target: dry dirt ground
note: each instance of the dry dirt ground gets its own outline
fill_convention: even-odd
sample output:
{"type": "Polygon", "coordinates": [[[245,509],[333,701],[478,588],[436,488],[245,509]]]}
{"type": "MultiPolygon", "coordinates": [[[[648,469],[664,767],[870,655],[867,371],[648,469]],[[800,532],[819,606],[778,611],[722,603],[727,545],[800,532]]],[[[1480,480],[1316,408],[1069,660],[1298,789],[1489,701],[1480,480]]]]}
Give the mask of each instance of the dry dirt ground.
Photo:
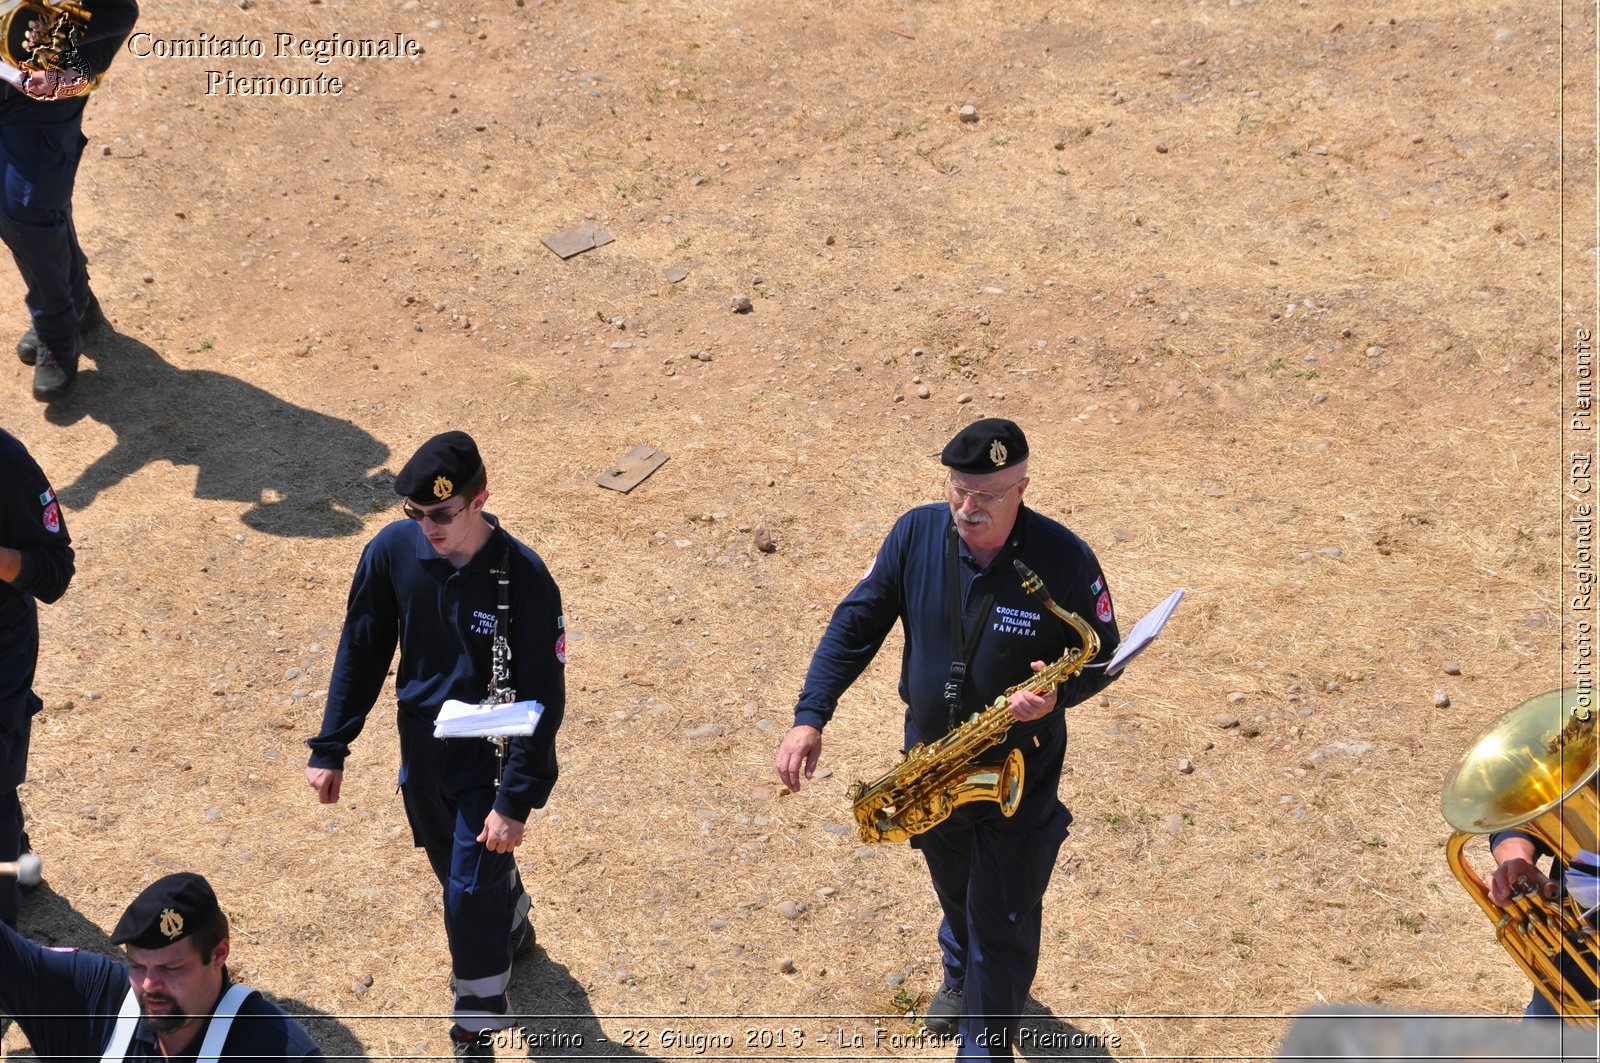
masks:
{"type": "MultiPolygon", "coordinates": [[[[265,42],[263,60],[121,57],[90,106],[76,217],[116,337],[95,347],[71,399],[39,407],[20,364],[0,373],[0,422],[31,445],[65,502],[80,569],[68,597],[47,611],[27,806],[49,881],[23,914],[35,937],[96,948],[134,891],[175,867],[210,875],[234,919],[236,973],[305,1015],[330,1053],[372,1058],[442,1053],[447,970],[436,885],[404,829],[387,701],[356,747],[341,805],[317,807],[301,777],[359,548],[396,510],[389,480],[420,440],[452,426],[475,433],[491,466],[492,510],[546,558],[563,589],[572,642],[561,783],[522,851],[542,948],[512,983],[531,1034],[560,1033],[571,1054],[945,1058],[948,1046],[903,1044],[905,1007],[937,985],[934,902],[920,864],[905,847],[861,848],[848,830],[847,785],[892,763],[899,729],[892,646],[846,698],[827,736],[824,778],[791,797],[770,769],[808,659],[828,617],[900,510],[937,497],[937,450],[959,425],[988,414],[1021,421],[1036,452],[1029,501],[1083,533],[1105,564],[1125,626],[1180,585],[1189,594],[1165,635],[1105,696],[1073,710],[1065,797],[1077,818],[1049,893],[1027,1058],[1270,1058],[1295,1011],[1325,1001],[1425,1011],[1516,1013],[1529,990],[1444,864],[1440,782],[1479,729],[1522,699],[1565,682],[1563,329],[1593,318],[1595,17],[1585,5],[1300,0],[704,3],[683,0],[303,2],[151,2],[139,28],[162,40],[244,36],[265,42]],[[275,36],[416,39],[419,58],[311,61],[271,57],[275,36]],[[207,96],[208,68],[248,77],[339,76],[342,96],[207,96]],[[631,495],[599,490],[593,479],[639,442],[671,459],[631,495]],[[589,218],[616,242],[562,262],[538,238],[589,218]]],[[[18,279],[0,270],[0,301],[23,328],[18,279]]],[[[537,1044],[501,1049],[501,1059],[563,1054],[537,1044]]]]}

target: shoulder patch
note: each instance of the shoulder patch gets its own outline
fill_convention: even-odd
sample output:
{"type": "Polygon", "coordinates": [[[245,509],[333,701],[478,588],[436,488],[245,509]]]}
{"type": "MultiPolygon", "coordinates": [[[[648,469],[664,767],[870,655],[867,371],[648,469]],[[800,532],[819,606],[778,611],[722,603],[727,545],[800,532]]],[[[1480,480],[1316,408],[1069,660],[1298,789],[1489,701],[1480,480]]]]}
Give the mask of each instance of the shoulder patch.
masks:
{"type": "Polygon", "coordinates": [[[51,501],[45,507],[42,514],[42,524],[45,530],[52,534],[58,534],[61,530],[61,518],[58,503],[51,501]]]}
{"type": "Polygon", "coordinates": [[[1110,623],[1113,616],[1111,599],[1108,591],[1102,590],[1099,595],[1096,605],[1096,616],[1103,623],[1110,623]]]}
{"type": "Polygon", "coordinates": [[[555,656],[558,662],[565,665],[567,661],[566,646],[566,636],[564,632],[558,636],[555,644],[554,651],[555,656]]]}

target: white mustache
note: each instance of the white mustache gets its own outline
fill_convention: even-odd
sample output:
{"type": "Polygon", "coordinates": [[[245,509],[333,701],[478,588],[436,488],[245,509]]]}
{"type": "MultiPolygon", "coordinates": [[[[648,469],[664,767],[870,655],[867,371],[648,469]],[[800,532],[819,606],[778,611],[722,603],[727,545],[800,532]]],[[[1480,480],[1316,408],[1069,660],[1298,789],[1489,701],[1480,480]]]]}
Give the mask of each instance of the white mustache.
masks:
{"type": "Polygon", "coordinates": [[[970,516],[958,511],[954,514],[955,520],[959,523],[963,523],[975,525],[985,525],[989,523],[989,516],[985,513],[978,513],[970,516]]]}

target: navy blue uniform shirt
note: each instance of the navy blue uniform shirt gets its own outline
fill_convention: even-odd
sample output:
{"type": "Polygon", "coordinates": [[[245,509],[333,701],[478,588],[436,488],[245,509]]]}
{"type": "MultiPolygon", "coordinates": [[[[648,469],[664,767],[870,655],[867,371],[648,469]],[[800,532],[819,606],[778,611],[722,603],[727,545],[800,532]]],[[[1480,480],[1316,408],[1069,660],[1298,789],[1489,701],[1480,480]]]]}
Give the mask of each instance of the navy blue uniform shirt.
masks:
{"type": "MultiPolygon", "coordinates": [[[[946,550],[953,524],[948,505],[936,502],[907,512],[895,523],[868,572],[837,608],[812,658],[795,714],[795,724],[823,728],[831,718],[839,698],[869,664],[897,620],[903,624],[904,644],[899,692],[906,705],[905,746],[936,741],[951,729],[944,692],[956,651],[951,628],[946,550]]],[[[1102,648],[1092,664],[1104,665],[1120,641],[1106,580],[1089,546],[1065,527],[1022,506],[1007,545],[989,567],[983,570],[957,537],[964,631],[984,625],[962,690],[962,708],[956,724],[986,707],[1007,688],[1029,678],[1031,661],[1053,662],[1079,643],[1071,629],[1024,590],[1011,560],[1018,559],[1039,574],[1057,605],[1083,619],[1099,636],[1102,648]],[[994,594],[987,616],[976,616],[984,596],[994,594]]],[[[1013,724],[1004,742],[984,755],[985,760],[1002,760],[1010,748],[1037,747],[1032,738],[1063,727],[1064,709],[1089,697],[1111,682],[1102,668],[1088,667],[1059,688],[1056,708],[1040,720],[1013,724]]]]}
{"type": "Polygon", "coordinates": [[[12,583],[0,581],[0,727],[16,728],[21,720],[38,712],[43,705],[31,690],[36,664],[39,638],[36,600],[51,603],[60,598],[75,573],[74,552],[59,503],[39,466],[16,438],[0,429],[0,545],[20,551],[20,573],[12,583]]]}
{"type": "MultiPolygon", "coordinates": [[[[554,738],[564,714],[565,633],[559,590],[541,559],[484,515],[495,526],[485,546],[459,571],[435,551],[417,522],[405,520],[386,525],[364,550],[354,578],[320,734],[310,740],[310,767],[340,770],[383,687],[397,644],[401,653],[395,681],[403,736],[416,731],[407,721],[433,720],[446,699],[480,702],[488,691],[498,590],[492,570],[509,546],[511,565],[510,667],[518,700],[538,700],[545,710],[533,736],[510,739],[507,763],[493,807],[504,816],[524,823],[532,809],[544,805],[558,777],[554,738]]],[[[448,757],[451,786],[466,789],[494,784],[495,760],[492,745],[482,738],[432,739],[431,734],[402,748],[402,780],[411,757],[448,757]]]]}
{"type": "Polygon", "coordinates": [[[75,571],[74,554],[60,507],[43,472],[18,439],[0,429],[0,544],[21,552],[21,572],[12,583],[0,582],[0,626],[10,625],[33,610],[33,598],[49,604],[62,597],[75,571]]]}
{"type": "MultiPolygon", "coordinates": [[[[130,988],[128,966],[94,953],[43,948],[0,923],[0,1012],[17,1020],[36,1056],[51,1063],[97,1063],[105,1050],[123,1001],[130,988]]],[[[324,1056],[304,1030],[275,1005],[255,993],[242,1004],[225,1041],[221,1057],[243,1063],[284,1063],[294,1060],[321,1060],[324,1056]]],[[[154,1037],[141,1020],[128,1051],[128,1059],[166,1061],[154,1037]]],[[[183,1053],[169,1058],[177,1063],[195,1058],[206,1033],[203,1027],[183,1053]]]]}

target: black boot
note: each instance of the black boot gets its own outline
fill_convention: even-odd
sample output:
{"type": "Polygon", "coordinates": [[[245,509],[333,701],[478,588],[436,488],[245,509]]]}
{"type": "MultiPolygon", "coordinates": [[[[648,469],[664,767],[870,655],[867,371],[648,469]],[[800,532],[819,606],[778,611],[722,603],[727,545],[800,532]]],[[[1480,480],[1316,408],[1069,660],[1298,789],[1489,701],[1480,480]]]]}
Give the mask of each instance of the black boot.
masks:
{"type": "Polygon", "coordinates": [[[74,342],[71,355],[61,354],[48,347],[39,347],[34,367],[33,395],[37,401],[50,402],[64,397],[72,390],[78,370],[79,356],[74,342]]]}
{"type": "MultiPolygon", "coordinates": [[[[91,293],[89,304],[79,319],[78,330],[81,338],[90,338],[96,336],[109,325],[96,296],[91,293]]],[[[24,365],[35,366],[41,344],[35,330],[31,326],[19,340],[16,348],[19,359],[24,365]]]]}

